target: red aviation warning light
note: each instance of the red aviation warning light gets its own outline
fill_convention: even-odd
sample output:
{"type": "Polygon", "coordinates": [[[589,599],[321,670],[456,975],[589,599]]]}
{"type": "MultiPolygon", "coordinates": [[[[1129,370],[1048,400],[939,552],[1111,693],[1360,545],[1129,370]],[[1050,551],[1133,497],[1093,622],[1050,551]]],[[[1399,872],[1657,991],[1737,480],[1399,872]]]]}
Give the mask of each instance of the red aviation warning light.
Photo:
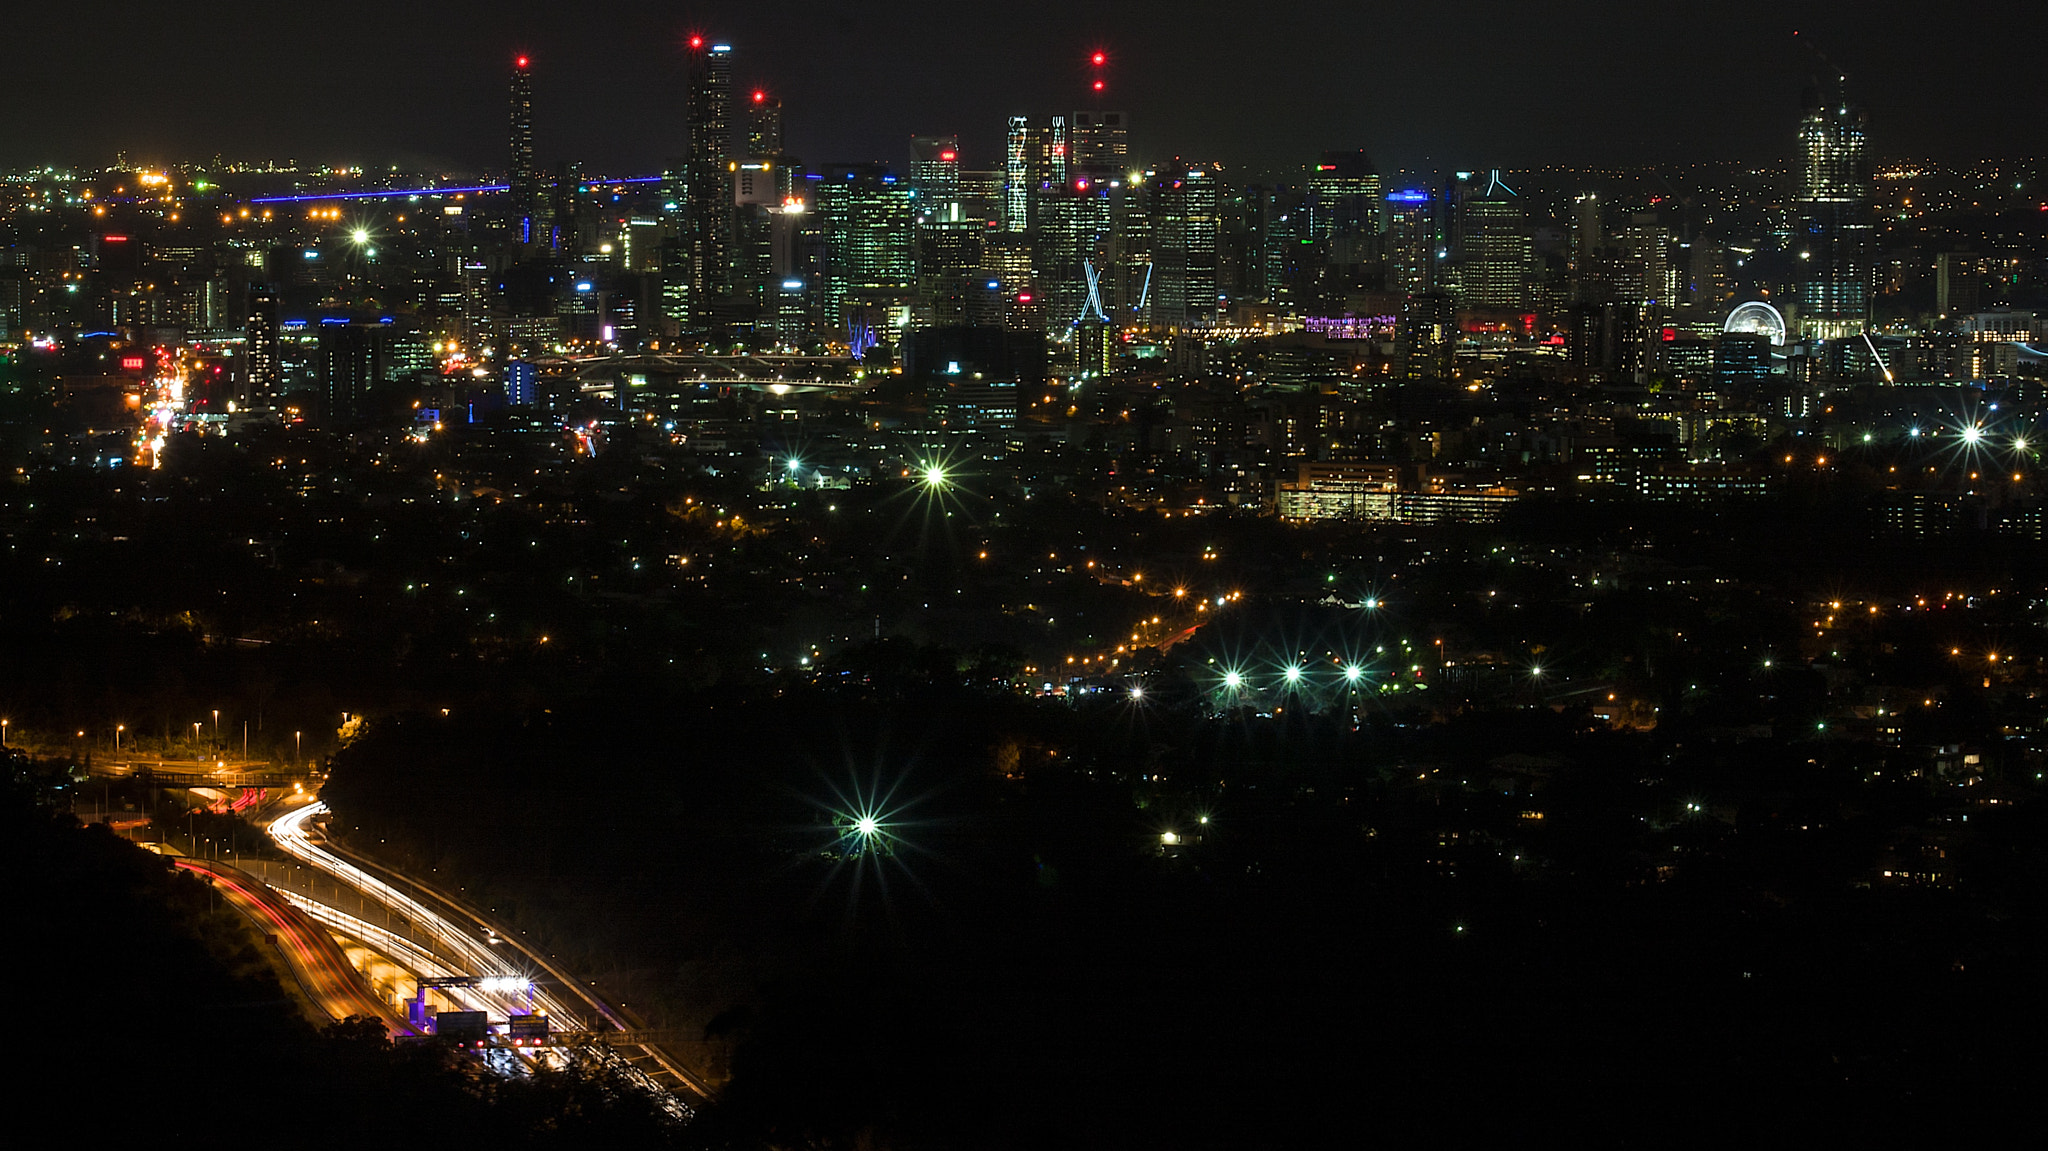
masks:
{"type": "Polygon", "coordinates": [[[526,69],[529,65],[529,57],[522,55],[516,58],[516,66],[520,69],[526,69]]]}
{"type": "Polygon", "coordinates": [[[765,91],[756,89],[752,94],[752,101],[757,104],[765,103],[767,97],[765,91]]]}
{"type": "Polygon", "coordinates": [[[1106,54],[1101,51],[1097,51],[1092,54],[1091,63],[1098,67],[1103,66],[1106,62],[1106,54]]]}
{"type": "Polygon", "coordinates": [[[704,43],[703,37],[698,35],[694,35],[689,38],[688,44],[690,48],[694,50],[702,48],[704,43]]]}
{"type": "Polygon", "coordinates": [[[1103,80],[1098,79],[1094,81],[1092,86],[1094,90],[1099,92],[1104,90],[1105,84],[1103,80]]]}

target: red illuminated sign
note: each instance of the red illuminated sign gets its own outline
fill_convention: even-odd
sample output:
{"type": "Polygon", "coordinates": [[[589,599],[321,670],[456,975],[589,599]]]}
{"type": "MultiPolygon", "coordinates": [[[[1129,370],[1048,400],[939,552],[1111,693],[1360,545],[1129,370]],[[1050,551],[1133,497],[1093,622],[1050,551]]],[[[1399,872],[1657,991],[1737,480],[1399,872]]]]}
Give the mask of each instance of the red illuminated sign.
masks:
{"type": "Polygon", "coordinates": [[[147,358],[140,356],[124,356],[121,361],[122,368],[126,370],[137,371],[145,370],[147,366],[147,358]]]}

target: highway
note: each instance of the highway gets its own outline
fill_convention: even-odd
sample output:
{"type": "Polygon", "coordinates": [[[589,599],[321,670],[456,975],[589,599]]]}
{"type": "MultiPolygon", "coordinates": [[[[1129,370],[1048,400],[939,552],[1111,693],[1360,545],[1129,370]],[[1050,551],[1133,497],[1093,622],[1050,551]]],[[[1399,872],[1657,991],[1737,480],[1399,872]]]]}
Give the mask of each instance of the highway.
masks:
{"type": "MultiPolygon", "coordinates": [[[[402,881],[412,895],[341,853],[316,834],[315,820],[328,809],[316,800],[291,809],[269,822],[267,831],[277,846],[294,859],[329,876],[362,898],[357,910],[374,903],[405,928],[400,932],[292,890],[279,893],[296,908],[342,933],[363,941],[420,976],[461,975],[529,980],[542,973],[552,980],[552,986],[534,986],[530,1003],[519,993],[492,993],[473,988],[442,989],[452,999],[501,1019],[513,1011],[538,1011],[549,1016],[555,1030],[628,1031],[630,1027],[610,1006],[459,899],[408,878],[402,881]]],[[[652,1044],[626,1044],[619,1052],[631,1073],[670,1093],[684,1113],[692,1109],[686,1097],[709,1098],[709,1089],[652,1044]]]]}
{"type": "Polygon", "coordinates": [[[179,857],[173,865],[206,880],[226,901],[273,938],[306,994],[320,1010],[336,1020],[356,1015],[379,1019],[391,1035],[416,1034],[391,1008],[376,997],[329,934],[281,896],[251,876],[221,864],[179,857]]]}

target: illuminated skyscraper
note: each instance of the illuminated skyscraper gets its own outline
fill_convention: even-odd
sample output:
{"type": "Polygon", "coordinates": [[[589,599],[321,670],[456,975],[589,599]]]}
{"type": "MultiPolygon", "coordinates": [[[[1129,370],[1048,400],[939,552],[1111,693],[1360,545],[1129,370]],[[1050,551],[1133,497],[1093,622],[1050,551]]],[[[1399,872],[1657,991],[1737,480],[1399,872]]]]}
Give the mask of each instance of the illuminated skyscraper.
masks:
{"type": "Polygon", "coordinates": [[[1126,112],[1091,110],[1074,112],[1067,119],[1069,126],[1068,141],[1069,161],[1072,166],[1096,173],[1120,172],[1128,163],[1128,133],[1126,112]]]}
{"type": "Polygon", "coordinates": [[[1070,349],[1077,324],[1107,322],[1107,304],[1101,292],[1110,249],[1111,207],[1108,184],[1079,177],[1069,183],[1047,184],[1034,191],[1032,198],[1032,279],[1039,295],[1048,341],[1070,349]]]}
{"type": "Polygon", "coordinates": [[[830,170],[812,184],[823,247],[819,301],[822,325],[842,339],[857,335],[860,312],[893,313],[899,303],[906,307],[915,284],[915,250],[909,186],[880,165],[856,165],[830,170]]]}
{"type": "Polygon", "coordinates": [[[1216,322],[1218,296],[1219,182],[1213,171],[1178,164],[1160,175],[1153,188],[1151,316],[1155,324],[1174,328],[1209,327],[1216,322]]]}
{"type": "Polygon", "coordinates": [[[914,213],[920,221],[958,218],[957,206],[960,190],[960,156],[958,136],[915,136],[911,142],[910,184],[915,194],[914,213]]]}
{"type": "Polygon", "coordinates": [[[746,156],[756,159],[777,157],[783,154],[782,105],[780,99],[770,96],[765,90],[757,89],[752,92],[747,106],[746,127],[746,156]]]}
{"type": "Polygon", "coordinates": [[[1366,152],[1361,150],[1324,152],[1307,179],[1308,195],[1308,236],[1319,243],[1340,238],[1377,236],[1381,229],[1381,181],[1376,169],[1366,152]]]}
{"type": "Polygon", "coordinates": [[[1003,218],[1006,231],[1022,233],[1027,228],[1029,199],[1032,188],[1033,155],[1036,145],[1033,129],[1027,116],[1011,116],[1008,121],[1005,144],[1003,218]]]}
{"type": "Polygon", "coordinates": [[[1389,193],[1386,197],[1387,208],[1386,257],[1388,290],[1413,295],[1429,293],[1437,289],[1438,248],[1441,242],[1436,197],[1425,189],[1407,189],[1389,193]]]}
{"type": "Polygon", "coordinates": [[[707,323],[711,303],[730,295],[732,286],[731,237],[733,229],[732,132],[732,48],[725,44],[709,44],[695,36],[690,43],[687,102],[689,149],[687,168],[685,227],[691,258],[690,279],[692,322],[707,323]]]}
{"type": "Polygon", "coordinates": [[[1868,320],[1871,273],[1869,250],[1873,228],[1866,211],[1869,180],[1864,111],[1848,102],[1839,76],[1831,96],[1818,83],[1808,90],[1800,132],[1804,163],[1800,202],[1801,229],[1793,236],[1793,254],[1798,263],[1798,299],[1803,335],[1821,338],[1846,338],[1862,331],[1868,320]]]}
{"type": "Polygon", "coordinates": [[[1451,215],[1449,245],[1456,272],[1455,298],[1461,304],[1518,309],[1526,305],[1532,246],[1518,195],[1501,179],[1499,169],[1484,175],[1462,173],[1453,188],[1455,199],[1451,215]]]}
{"type": "Polygon", "coordinates": [[[274,405],[279,394],[280,377],[279,300],[275,291],[252,286],[249,293],[245,334],[246,356],[246,403],[252,408],[265,408],[274,405]]]}
{"type": "Polygon", "coordinates": [[[507,176],[515,231],[521,243],[537,242],[547,235],[547,206],[543,179],[535,164],[532,124],[532,90],[528,56],[516,57],[508,82],[509,143],[510,152],[507,176]]]}

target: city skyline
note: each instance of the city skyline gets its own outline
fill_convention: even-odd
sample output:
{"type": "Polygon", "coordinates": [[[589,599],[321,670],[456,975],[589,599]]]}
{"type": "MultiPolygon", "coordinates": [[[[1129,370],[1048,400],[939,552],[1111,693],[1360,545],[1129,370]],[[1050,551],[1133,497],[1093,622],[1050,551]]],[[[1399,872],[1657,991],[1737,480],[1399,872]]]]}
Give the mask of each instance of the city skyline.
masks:
{"type": "MultiPolygon", "coordinates": [[[[927,25],[883,12],[854,21],[823,8],[778,6],[774,18],[708,4],[680,13],[629,3],[596,18],[531,4],[507,8],[443,2],[424,10],[372,3],[347,20],[286,17],[259,25],[195,28],[119,3],[109,19],[179,71],[105,83],[106,44],[74,45],[53,12],[23,14],[23,41],[48,44],[0,84],[17,116],[0,153],[0,166],[108,163],[118,151],[156,163],[223,155],[486,170],[503,167],[503,68],[521,53],[534,59],[534,150],[539,161],[650,171],[683,150],[688,36],[704,34],[735,45],[737,83],[772,91],[786,109],[789,152],[810,161],[873,160],[902,164],[911,135],[959,135],[968,167],[997,167],[1007,116],[1092,103],[1090,53],[1110,55],[1104,106],[1130,111],[1135,156],[1151,160],[1180,155],[1255,169],[1292,167],[1328,148],[1366,148],[1383,169],[1791,159],[1798,143],[1786,123],[1806,84],[1827,67],[1793,35],[1801,29],[1844,74],[1869,111],[1875,154],[1956,160],[2028,151],[2024,117],[1955,116],[1944,77],[1970,75],[1972,107],[2021,106],[2020,80],[1884,12],[1814,4],[1756,12],[1737,5],[1705,18],[1585,2],[1564,11],[1347,12],[1314,4],[1259,16],[1263,40],[1225,31],[1235,12],[1199,6],[1168,26],[1142,12],[1079,13],[1062,4],[927,25]]],[[[2011,7],[2015,32],[2042,19],[2017,4],[2011,7]]]]}

